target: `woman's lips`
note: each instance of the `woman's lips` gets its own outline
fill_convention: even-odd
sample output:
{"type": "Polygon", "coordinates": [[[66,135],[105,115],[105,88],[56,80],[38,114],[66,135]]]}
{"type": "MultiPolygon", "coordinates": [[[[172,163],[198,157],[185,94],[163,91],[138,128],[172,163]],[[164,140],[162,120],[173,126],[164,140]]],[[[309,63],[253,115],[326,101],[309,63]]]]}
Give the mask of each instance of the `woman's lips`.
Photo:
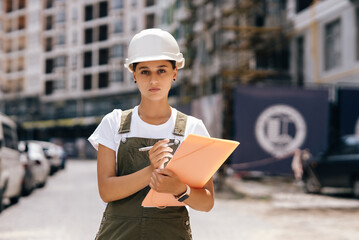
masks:
{"type": "Polygon", "coordinates": [[[156,92],[160,90],[160,88],[150,88],[149,91],[152,92],[156,92]]]}

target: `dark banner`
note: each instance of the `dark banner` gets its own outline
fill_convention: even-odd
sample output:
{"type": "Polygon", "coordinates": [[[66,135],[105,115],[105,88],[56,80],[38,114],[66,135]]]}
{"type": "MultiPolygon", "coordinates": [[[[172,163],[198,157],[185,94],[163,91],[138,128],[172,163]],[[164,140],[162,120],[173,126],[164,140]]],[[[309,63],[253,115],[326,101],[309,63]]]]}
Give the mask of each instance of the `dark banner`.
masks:
{"type": "Polygon", "coordinates": [[[328,136],[328,119],[329,111],[328,94],[327,90],[320,90],[289,88],[270,88],[238,87],[234,93],[234,139],[241,143],[231,157],[231,164],[234,169],[245,171],[259,171],[274,174],[281,174],[292,173],[291,166],[292,154],[295,149],[308,149],[314,155],[326,149],[328,136]]]}
{"type": "Polygon", "coordinates": [[[338,92],[339,119],[339,130],[340,136],[351,134],[359,134],[359,89],[339,89],[338,92]]]}

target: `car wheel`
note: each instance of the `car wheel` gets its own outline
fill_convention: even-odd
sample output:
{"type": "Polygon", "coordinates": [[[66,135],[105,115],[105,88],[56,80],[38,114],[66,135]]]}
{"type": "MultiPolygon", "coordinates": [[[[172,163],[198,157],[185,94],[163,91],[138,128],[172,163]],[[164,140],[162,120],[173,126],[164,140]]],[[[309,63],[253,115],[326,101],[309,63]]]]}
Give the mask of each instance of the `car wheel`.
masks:
{"type": "Polygon", "coordinates": [[[30,195],[34,188],[33,185],[32,179],[29,179],[29,178],[25,180],[23,184],[22,192],[22,196],[26,196],[30,195]]]}
{"type": "Polygon", "coordinates": [[[353,188],[353,194],[355,198],[359,199],[359,179],[357,179],[354,181],[353,188]]]}
{"type": "Polygon", "coordinates": [[[321,186],[319,182],[316,177],[312,174],[310,174],[306,177],[305,182],[305,189],[307,193],[320,193],[321,187],[321,186]]]}
{"type": "Polygon", "coordinates": [[[19,199],[19,196],[14,196],[16,197],[11,197],[10,200],[11,205],[18,203],[19,199]]]}
{"type": "Polygon", "coordinates": [[[38,184],[38,188],[43,188],[46,184],[46,180],[43,182],[38,184]]]}

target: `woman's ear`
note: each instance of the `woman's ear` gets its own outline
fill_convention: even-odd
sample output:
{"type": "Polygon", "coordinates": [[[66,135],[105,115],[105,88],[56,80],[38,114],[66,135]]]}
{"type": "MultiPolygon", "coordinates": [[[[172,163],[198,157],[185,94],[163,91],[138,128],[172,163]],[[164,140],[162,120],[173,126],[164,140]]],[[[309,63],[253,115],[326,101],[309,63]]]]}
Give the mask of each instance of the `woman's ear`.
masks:
{"type": "Polygon", "coordinates": [[[134,72],[133,71],[132,75],[133,73],[134,83],[137,83],[136,77],[134,72]]]}
{"type": "Polygon", "coordinates": [[[177,76],[177,72],[178,70],[176,66],[173,70],[174,70],[173,79],[174,80],[176,80],[177,76]]]}

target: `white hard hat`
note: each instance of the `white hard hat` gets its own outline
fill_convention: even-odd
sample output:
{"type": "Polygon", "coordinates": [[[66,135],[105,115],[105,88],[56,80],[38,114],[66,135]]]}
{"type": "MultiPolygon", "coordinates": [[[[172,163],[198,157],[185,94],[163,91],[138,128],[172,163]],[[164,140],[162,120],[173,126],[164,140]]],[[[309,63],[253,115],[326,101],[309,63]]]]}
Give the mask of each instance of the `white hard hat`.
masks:
{"type": "Polygon", "coordinates": [[[171,60],[175,61],[178,69],[183,68],[184,66],[185,60],[182,53],[180,53],[179,47],[174,37],[169,33],[160,29],[153,28],[149,29],[143,30],[135,35],[130,42],[128,49],[128,58],[126,58],[124,66],[131,72],[133,72],[133,63],[148,61],[165,60],[171,60]]]}

